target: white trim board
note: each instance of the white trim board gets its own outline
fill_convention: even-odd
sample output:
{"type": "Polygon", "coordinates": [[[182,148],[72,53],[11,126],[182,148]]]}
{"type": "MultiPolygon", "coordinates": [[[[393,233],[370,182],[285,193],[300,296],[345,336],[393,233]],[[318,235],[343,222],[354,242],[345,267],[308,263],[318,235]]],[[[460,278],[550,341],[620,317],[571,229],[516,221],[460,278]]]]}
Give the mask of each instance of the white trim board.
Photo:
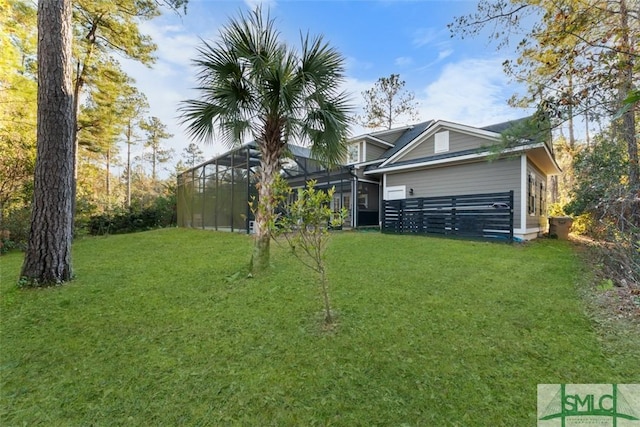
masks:
{"type": "Polygon", "coordinates": [[[527,189],[528,182],[527,165],[527,158],[526,154],[522,154],[521,157],[520,180],[521,180],[520,209],[520,228],[525,230],[527,223],[527,196],[528,198],[527,189]]]}
{"type": "MultiPolygon", "coordinates": [[[[402,170],[416,169],[421,168],[426,166],[430,166],[469,160],[479,159],[493,154],[491,151],[487,151],[481,153],[450,157],[442,159],[435,160],[417,163],[413,163],[404,165],[384,167],[383,165],[377,169],[364,172],[365,175],[372,174],[383,173],[402,170]]],[[[545,143],[539,143],[520,147],[516,147],[502,151],[502,154],[507,154],[521,152],[525,152],[536,148],[540,148],[545,143]]]]}

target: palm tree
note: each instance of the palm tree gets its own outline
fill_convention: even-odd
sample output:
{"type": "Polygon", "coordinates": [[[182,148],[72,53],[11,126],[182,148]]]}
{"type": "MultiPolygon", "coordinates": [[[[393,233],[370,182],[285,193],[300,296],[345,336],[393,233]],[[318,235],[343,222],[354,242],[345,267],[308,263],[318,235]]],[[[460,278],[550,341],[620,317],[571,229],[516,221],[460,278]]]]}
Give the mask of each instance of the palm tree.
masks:
{"type": "Polygon", "coordinates": [[[270,16],[264,18],[260,7],[246,16],[241,14],[230,22],[221,32],[219,40],[212,44],[204,42],[194,62],[198,70],[200,99],[183,101],[180,115],[190,137],[211,143],[216,133],[228,147],[240,145],[247,136],[257,143],[260,153],[258,200],[255,222],[256,232],[251,267],[254,271],[264,270],[269,264],[270,233],[269,229],[274,213],[273,183],[280,170],[280,162],[290,141],[309,143],[314,157],[329,164],[335,164],[345,157],[349,117],[352,109],[346,94],[338,89],[344,81],[344,59],[340,53],[323,41],[322,37],[301,37],[301,51],[297,51],[279,40],[280,36],[270,16]]]}

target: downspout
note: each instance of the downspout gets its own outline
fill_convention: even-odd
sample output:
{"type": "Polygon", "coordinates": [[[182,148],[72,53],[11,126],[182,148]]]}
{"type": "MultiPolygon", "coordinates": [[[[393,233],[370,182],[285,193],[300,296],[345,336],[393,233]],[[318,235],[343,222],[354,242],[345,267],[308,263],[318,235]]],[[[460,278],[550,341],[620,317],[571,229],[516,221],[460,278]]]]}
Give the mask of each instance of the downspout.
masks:
{"type": "Polygon", "coordinates": [[[386,214],[385,211],[385,203],[384,205],[386,186],[386,179],[387,175],[383,173],[382,178],[382,185],[379,189],[379,226],[382,231],[384,219],[386,214]]]}
{"type": "Polygon", "coordinates": [[[356,173],[354,173],[355,167],[351,164],[348,168],[349,173],[352,177],[351,190],[352,198],[351,196],[352,211],[352,215],[351,222],[352,228],[357,228],[358,224],[357,218],[358,216],[358,205],[357,200],[358,196],[357,189],[358,182],[358,178],[356,173]]]}

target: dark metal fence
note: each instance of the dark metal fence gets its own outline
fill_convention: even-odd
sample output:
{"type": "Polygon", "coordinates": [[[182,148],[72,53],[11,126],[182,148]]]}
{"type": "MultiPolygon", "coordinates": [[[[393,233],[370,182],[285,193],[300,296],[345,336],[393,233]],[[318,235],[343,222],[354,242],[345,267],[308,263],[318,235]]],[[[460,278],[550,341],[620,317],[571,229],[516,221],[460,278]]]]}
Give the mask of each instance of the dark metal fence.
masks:
{"type": "Polygon", "coordinates": [[[513,208],[514,192],[510,192],[421,198],[384,201],[383,208],[382,232],[397,234],[430,234],[456,236],[471,238],[496,239],[512,241],[514,224],[513,219],[513,208]]]}

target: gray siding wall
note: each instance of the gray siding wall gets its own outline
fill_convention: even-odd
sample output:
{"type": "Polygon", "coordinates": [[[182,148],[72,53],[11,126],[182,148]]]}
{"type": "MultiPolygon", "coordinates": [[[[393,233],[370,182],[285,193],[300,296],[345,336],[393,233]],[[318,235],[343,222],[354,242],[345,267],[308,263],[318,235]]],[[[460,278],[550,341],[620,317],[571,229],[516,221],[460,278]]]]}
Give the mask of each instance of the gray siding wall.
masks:
{"type": "Polygon", "coordinates": [[[531,215],[527,212],[526,218],[527,228],[533,228],[540,227],[545,228],[547,224],[540,222],[542,221],[547,222],[546,212],[540,212],[539,188],[540,182],[544,183],[545,192],[542,196],[546,198],[548,190],[548,181],[546,176],[529,160],[527,160],[527,177],[523,178],[527,181],[527,192],[528,190],[528,176],[531,172],[535,175],[536,185],[535,184],[536,198],[535,214],[531,215]]]}
{"type": "MultiPolygon", "coordinates": [[[[486,139],[468,135],[463,133],[449,130],[449,152],[453,152],[479,148],[481,147],[490,145],[491,141],[486,139]]],[[[422,158],[433,155],[434,155],[435,136],[433,135],[419,144],[410,151],[395,161],[402,161],[422,158]]]]}
{"type": "Polygon", "coordinates": [[[388,149],[386,148],[379,147],[370,143],[365,143],[366,145],[366,157],[365,161],[370,161],[379,159],[382,154],[388,149]]]}
{"type": "Polygon", "coordinates": [[[504,159],[489,162],[485,161],[459,165],[451,165],[438,168],[386,174],[386,187],[393,186],[405,185],[408,193],[411,187],[414,191],[413,197],[425,197],[488,193],[514,191],[514,228],[520,228],[520,199],[521,195],[520,174],[520,158],[504,159]]]}

